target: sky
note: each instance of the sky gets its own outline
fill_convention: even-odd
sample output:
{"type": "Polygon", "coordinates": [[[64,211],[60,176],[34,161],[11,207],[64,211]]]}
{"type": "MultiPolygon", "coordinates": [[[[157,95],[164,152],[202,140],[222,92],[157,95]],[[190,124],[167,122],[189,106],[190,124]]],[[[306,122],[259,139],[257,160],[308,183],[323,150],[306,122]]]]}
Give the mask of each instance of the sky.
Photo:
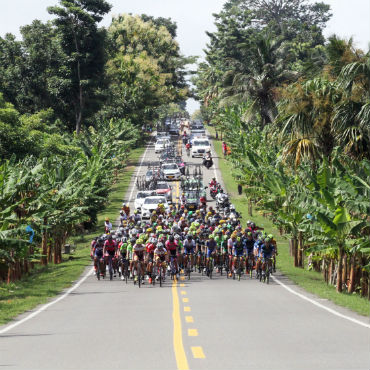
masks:
{"type": "MultiPolygon", "coordinates": [[[[178,40],[182,54],[204,56],[203,50],[209,40],[204,31],[215,31],[212,14],[220,11],[226,0],[108,0],[113,6],[111,11],[100,24],[104,26],[109,26],[112,16],[121,13],[146,14],[156,16],[169,17],[178,24],[178,40]]],[[[324,0],[324,2],[331,5],[333,16],[323,33],[328,36],[334,33],[346,38],[353,37],[357,47],[368,50],[370,42],[370,0],[324,0]]],[[[4,36],[8,31],[20,38],[19,27],[29,24],[35,19],[45,21],[52,18],[47,12],[46,7],[57,4],[57,0],[1,0],[0,25],[0,36],[4,36]]],[[[188,100],[188,109],[191,114],[198,106],[197,102],[188,100]]]]}

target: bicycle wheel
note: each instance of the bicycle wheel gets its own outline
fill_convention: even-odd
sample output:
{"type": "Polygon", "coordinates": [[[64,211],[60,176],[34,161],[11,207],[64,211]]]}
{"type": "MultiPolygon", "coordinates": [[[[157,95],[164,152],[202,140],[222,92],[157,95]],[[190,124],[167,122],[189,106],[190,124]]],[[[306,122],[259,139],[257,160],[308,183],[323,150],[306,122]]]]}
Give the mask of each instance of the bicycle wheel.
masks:
{"type": "Polygon", "coordinates": [[[159,271],[159,279],[160,287],[162,287],[162,266],[160,266],[159,271]]]}
{"type": "Polygon", "coordinates": [[[141,263],[138,263],[138,267],[137,271],[138,277],[138,285],[140,289],[141,286],[141,263]]]}

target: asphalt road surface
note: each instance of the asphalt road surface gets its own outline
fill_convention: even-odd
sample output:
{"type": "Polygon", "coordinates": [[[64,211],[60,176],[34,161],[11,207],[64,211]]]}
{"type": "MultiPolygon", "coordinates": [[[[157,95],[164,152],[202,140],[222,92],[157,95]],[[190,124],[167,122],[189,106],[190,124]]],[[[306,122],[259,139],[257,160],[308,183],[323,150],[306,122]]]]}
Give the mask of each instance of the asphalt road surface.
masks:
{"type": "MultiPolygon", "coordinates": [[[[168,279],[163,287],[144,285],[140,289],[131,282],[127,284],[118,279],[97,281],[89,266],[85,272],[83,281],[53,304],[47,307],[42,306],[19,317],[9,324],[0,328],[0,369],[202,369],[278,369],[285,370],[316,369],[335,370],[370,369],[370,327],[369,320],[325,300],[319,299],[304,292],[278,273],[274,275],[284,286],[274,280],[267,285],[243,276],[240,282],[213,274],[213,279],[193,273],[189,282],[182,275],[178,283],[173,283],[168,279]]],[[[135,176],[145,173],[147,164],[157,158],[151,143],[135,176]]],[[[215,175],[222,182],[216,159],[214,168],[209,170],[203,169],[205,185],[215,175]]],[[[126,197],[132,208],[135,192],[134,179],[126,197]]],[[[179,184],[173,182],[174,198],[179,195],[179,184]]],[[[188,158],[184,152],[184,158],[190,163],[200,163],[201,159],[188,158]]]]}

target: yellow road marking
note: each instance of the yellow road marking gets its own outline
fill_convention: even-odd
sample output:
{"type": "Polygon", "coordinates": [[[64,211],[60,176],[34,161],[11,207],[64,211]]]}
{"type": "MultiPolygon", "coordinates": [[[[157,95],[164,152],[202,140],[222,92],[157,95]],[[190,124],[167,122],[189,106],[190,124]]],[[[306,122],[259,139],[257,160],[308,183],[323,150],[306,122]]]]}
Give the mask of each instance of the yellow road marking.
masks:
{"type": "Polygon", "coordinates": [[[172,285],[173,307],[173,339],[174,350],[176,359],[177,367],[178,370],[188,370],[189,368],[188,363],[183,344],[182,335],[182,328],[181,321],[179,300],[177,290],[177,284],[175,280],[172,285]]]}
{"type": "Polygon", "coordinates": [[[188,336],[198,336],[198,332],[197,329],[188,329],[188,336]]]}
{"type": "Polygon", "coordinates": [[[191,312],[191,308],[188,306],[184,306],[184,312],[191,312]]]}
{"type": "Polygon", "coordinates": [[[186,295],[188,293],[185,291],[181,291],[181,293],[180,291],[181,295],[186,295]]]}
{"type": "Polygon", "coordinates": [[[193,353],[193,357],[197,359],[204,359],[205,357],[202,347],[191,347],[192,353],[193,353]]]}
{"type": "Polygon", "coordinates": [[[185,284],[184,283],[180,283],[180,287],[185,287],[185,284]]]}
{"type": "Polygon", "coordinates": [[[185,321],[188,323],[193,323],[194,321],[193,317],[191,316],[185,316],[185,321]]]}
{"type": "Polygon", "coordinates": [[[181,281],[185,280],[185,277],[184,276],[180,276],[180,280],[183,280],[181,281]]]}
{"type": "Polygon", "coordinates": [[[188,303],[189,301],[189,299],[188,298],[184,298],[182,299],[183,303],[188,303]]]}

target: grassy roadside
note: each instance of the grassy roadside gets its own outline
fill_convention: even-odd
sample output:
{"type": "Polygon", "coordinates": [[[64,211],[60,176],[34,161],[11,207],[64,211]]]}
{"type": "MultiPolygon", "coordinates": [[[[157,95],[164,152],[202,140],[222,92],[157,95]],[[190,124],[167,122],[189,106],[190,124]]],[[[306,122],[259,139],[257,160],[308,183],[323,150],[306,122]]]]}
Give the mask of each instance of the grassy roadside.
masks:
{"type": "Polygon", "coordinates": [[[230,169],[230,164],[223,158],[221,141],[214,138],[214,130],[211,126],[207,128],[213,137],[213,141],[216,153],[219,158],[219,166],[227,192],[231,195],[233,203],[238,211],[242,213],[244,223],[247,219],[251,219],[259,226],[264,227],[267,232],[273,234],[277,241],[279,255],[277,261],[277,268],[285,275],[295,283],[307,291],[316,295],[322,298],[330,300],[336,304],[350,309],[362,315],[366,316],[370,316],[370,305],[368,300],[359,296],[358,294],[337,293],[335,287],[326,284],[321,274],[317,272],[299,268],[295,268],[293,258],[289,253],[289,245],[287,240],[279,235],[278,231],[270,220],[255,211],[251,217],[247,212],[247,201],[245,196],[238,195],[237,189],[237,185],[232,176],[230,169]]]}
{"type": "MultiPolygon", "coordinates": [[[[58,265],[49,265],[45,267],[36,268],[31,274],[20,281],[9,285],[5,284],[0,284],[0,324],[5,324],[16,316],[41,304],[47,302],[49,298],[56,295],[66,288],[72,285],[75,280],[79,278],[85,267],[91,263],[90,256],[90,242],[93,237],[99,234],[98,230],[93,232],[71,238],[70,242],[75,250],[72,256],[58,265]]],[[[124,197],[130,183],[132,175],[139,160],[145,148],[139,147],[131,152],[129,156],[128,164],[119,176],[117,182],[112,188],[107,207],[98,216],[98,220],[99,230],[102,230],[105,217],[109,217],[112,221],[116,219],[124,197]]]]}

